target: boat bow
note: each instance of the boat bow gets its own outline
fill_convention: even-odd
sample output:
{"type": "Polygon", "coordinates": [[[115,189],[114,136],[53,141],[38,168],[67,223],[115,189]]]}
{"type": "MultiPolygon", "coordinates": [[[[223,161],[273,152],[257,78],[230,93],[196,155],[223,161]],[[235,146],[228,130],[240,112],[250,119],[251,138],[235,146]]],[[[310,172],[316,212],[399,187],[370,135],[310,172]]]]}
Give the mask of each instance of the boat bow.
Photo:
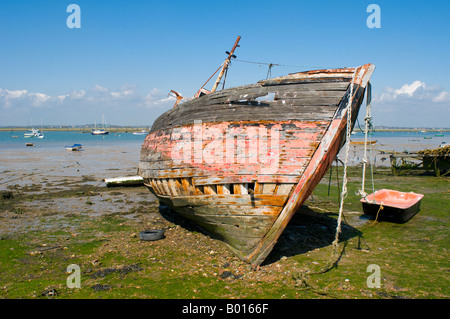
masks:
{"type": "Polygon", "coordinates": [[[302,72],[258,82],[253,84],[206,94],[187,101],[161,115],[154,123],[142,146],[138,174],[143,177],[144,182],[159,199],[183,216],[197,223],[208,232],[228,244],[237,255],[255,266],[261,264],[270,252],[296,210],[301,206],[324,175],[344,143],[347,121],[347,108],[351,108],[351,125],[353,126],[363,99],[366,86],[374,69],[373,65],[367,64],[360,67],[302,72]]]}

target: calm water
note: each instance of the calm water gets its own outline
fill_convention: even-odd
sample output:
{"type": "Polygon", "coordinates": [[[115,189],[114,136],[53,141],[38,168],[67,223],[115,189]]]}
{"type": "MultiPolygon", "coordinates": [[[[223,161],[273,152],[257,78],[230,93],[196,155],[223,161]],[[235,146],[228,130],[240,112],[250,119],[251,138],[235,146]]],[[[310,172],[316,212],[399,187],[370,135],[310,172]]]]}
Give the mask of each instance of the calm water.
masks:
{"type": "MultiPolygon", "coordinates": [[[[65,150],[64,146],[77,143],[82,144],[84,149],[88,149],[92,147],[109,149],[114,148],[125,148],[129,151],[135,150],[138,154],[146,135],[134,135],[131,133],[111,133],[108,135],[92,135],[89,133],[85,133],[70,131],[44,131],[45,139],[31,138],[23,138],[24,131],[11,131],[9,132],[0,132],[0,151],[4,150],[21,149],[27,148],[24,143],[34,143],[37,149],[58,149],[65,150]]],[[[433,132],[375,132],[368,138],[371,140],[377,140],[376,149],[414,152],[426,148],[436,148],[443,142],[450,143],[450,132],[441,133],[433,132]],[[435,136],[440,134],[444,136],[435,136]]],[[[351,136],[352,141],[360,141],[364,140],[364,134],[357,130],[355,134],[351,136]]]]}
{"type": "Polygon", "coordinates": [[[134,135],[130,133],[111,134],[102,136],[96,136],[89,133],[84,133],[69,131],[44,131],[45,139],[23,137],[24,131],[15,131],[13,132],[0,132],[0,189],[6,189],[9,185],[20,184],[41,183],[39,178],[52,178],[56,180],[68,177],[96,176],[97,182],[103,178],[132,175],[136,174],[139,160],[140,150],[146,135],[134,135]],[[82,151],[73,152],[65,149],[65,145],[71,145],[77,143],[83,145],[82,151]],[[34,143],[36,147],[27,147],[24,143],[34,143]],[[34,182],[32,176],[37,176],[34,182]]]}
{"type": "Polygon", "coordinates": [[[145,138],[145,135],[134,135],[131,133],[111,133],[108,135],[93,135],[89,133],[84,133],[73,131],[44,131],[45,139],[39,139],[35,137],[31,138],[24,138],[25,131],[15,131],[3,132],[0,132],[0,150],[7,149],[24,148],[26,143],[34,143],[37,148],[60,148],[64,150],[65,146],[77,143],[83,145],[83,147],[98,146],[114,147],[114,145],[121,146],[137,146],[138,151],[145,138]],[[17,135],[17,138],[12,137],[17,135]]]}
{"type": "MultiPolygon", "coordinates": [[[[426,133],[418,132],[399,132],[391,131],[379,132],[375,131],[374,134],[369,137],[369,140],[376,141],[374,149],[381,150],[387,150],[417,152],[415,151],[426,149],[439,147],[444,142],[450,143],[450,132],[424,132],[426,133]],[[435,136],[437,135],[444,135],[442,136],[435,136]]],[[[358,130],[358,132],[352,136],[351,140],[358,141],[364,141],[364,134],[358,130]]]]}
{"type": "MultiPolygon", "coordinates": [[[[9,132],[0,132],[0,150],[5,149],[24,148],[27,142],[33,143],[40,148],[64,148],[65,145],[71,145],[75,143],[81,144],[85,147],[92,146],[102,146],[113,147],[114,145],[123,147],[127,145],[139,148],[144,140],[145,135],[134,135],[131,133],[111,133],[108,135],[92,135],[89,133],[83,133],[71,131],[44,131],[45,139],[31,138],[23,138],[24,131],[11,131],[9,132]],[[16,139],[12,136],[18,136],[16,139]]],[[[414,146],[438,147],[443,142],[450,143],[450,133],[446,132],[442,133],[445,136],[435,136],[441,133],[433,132],[375,132],[369,137],[373,140],[377,140],[377,144],[393,145],[414,146]]],[[[358,131],[352,136],[352,140],[364,140],[364,134],[358,131]]]]}
{"type": "MultiPolygon", "coordinates": [[[[63,180],[68,177],[79,178],[86,176],[95,176],[95,184],[104,178],[133,175],[137,173],[140,151],[145,135],[134,135],[130,133],[112,133],[102,136],[95,136],[90,134],[71,131],[44,131],[45,139],[23,137],[24,131],[14,131],[12,132],[0,132],[0,190],[7,189],[10,185],[19,184],[41,183],[42,177],[55,180],[63,180]],[[66,151],[65,146],[76,143],[83,144],[83,150],[79,152],[66,151]],[[36,147],[28,147],[24,145],[29,142],[34,143],[36,147]]],[[[450,142],[450,133],[446,132],[443,136],[438,136],[433,132],[375,132],[369,139],[377,141],[368,154],[370,162],[378,166],[384,166],[389,165],[388,155],[384,155],[379,151],[404,151],[415,152],[422,149],[435,148],[445,141],[450,142]]],[[[359,165],[363,157],[363,147],[359,145],[351,145],[349,156],[349,165],[359,165]]],[[[351,137],[352,142],[364,140],[364,134],[358,132],[351,137]]],[[[342,149],[338,157],[344,159],[344,153],[342,149]]]]}
{"type": "MultiPolygon", "coordinates": [[[[134,135],[131,133],[111,133],[107,135],[94,136],[89,133],[84,133],[72,131],[44,131],[45,139],[31,138],[23,138],[24,131],[11,131],[9,132],[0,132],[0,150],[11,149],[22,149],[26,147],[24,144],[30,142],[35,144],[36,148],[59,148],[64,150],[64,146],[76,143],[82,144],[84,148],[93,147],[120,147],[135,148],[138,153],[146,135],[134,135]],[[16,139],[12,136],[18,136],[16,139]]],[[[436,136],[437,132],[376,132],[369,139],[377,141],[377,148],[384,146],[389,150],[403,151],[404,149],[414,151],[418,149],[438,147],[442,142],[450,143],[450,132],[444,132],[442,136],[436,136]]],[[[357,130],[356,134],[352,135],[352,140],[364,140],[364,134],[357,130]]]]}

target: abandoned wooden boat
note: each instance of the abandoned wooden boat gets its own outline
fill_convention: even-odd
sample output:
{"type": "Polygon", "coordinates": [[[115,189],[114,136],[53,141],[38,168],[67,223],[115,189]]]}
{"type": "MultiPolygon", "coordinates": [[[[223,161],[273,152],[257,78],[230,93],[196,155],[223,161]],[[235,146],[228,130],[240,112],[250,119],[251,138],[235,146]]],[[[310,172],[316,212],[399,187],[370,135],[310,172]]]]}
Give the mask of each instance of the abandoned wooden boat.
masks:
{"type": "Polygon", "coordinates": [[[424,195],[411,192],[403,192],[387,189],[382,189],[375,192],[360,200],[363,206],[363,210],[365,214],[372,216],[378,220],[389,221],[399,223],[404,223],[416,215],[420,208],[421,201],[424,195]]]}
{"type": "MultiPolygon", "coordinates": [[[[138,174],[143,177],[145,185],[164,203],[183,216],[195,222],[215,237],[225,242],[239,257],[256,266],[262,263],[271,250],[293,215],[304,202],[322,178],[345,141],[348,114],[352,114],[349,123],[353,127],[364,96],[365,89],[374,69],[372,63],[354,68],[328,69],[302,72],[265,80],[256,83],[215,92],[216,84],[211,92],[202,89],[191,99],[179,104],[181,97],[172,109],[161,115],[154,123],[142,146],[138,174]]],[[[232,56],[234,49],[226,54],[232,56]]]]}

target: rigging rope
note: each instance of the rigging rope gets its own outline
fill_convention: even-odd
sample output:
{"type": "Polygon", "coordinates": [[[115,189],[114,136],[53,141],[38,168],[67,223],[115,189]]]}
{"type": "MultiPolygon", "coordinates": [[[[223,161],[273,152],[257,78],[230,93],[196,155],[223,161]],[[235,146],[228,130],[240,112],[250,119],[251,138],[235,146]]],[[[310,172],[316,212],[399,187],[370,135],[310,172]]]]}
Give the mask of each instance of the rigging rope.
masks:
{"type": "Polygon", "coordinates": [[[270,78],[271,78],[271,70],[274,65],[275,64],[271,64],[271,62],[268,66],[268,71],[266,76],[266,80],[270,78]]]}
{"type": "MultiPolygon", "coordinates": [[[[366,199],[367,195],[368,195],[365,191],[365,180],[367,161],[367,146],[368,142],[369,128],[374,128],[371,122],[372,118],[371,113],[371,85],[369,81],[367,85],[366,100],[366,114],[364,119],[365,123],[365,128],[364,135],[365,133],[364,146],[363,167],[361,187],[359,191],[360,196],[366,199]]],[[[372,162],[371,161],[372,184],[373,191],[374,191],[373,170],[372,162]]],[[[372,148],[370,146],[370,158],[372,151],[371,153],[372,148]]]]}
{"type": "Polygon", "coordinates": [[[344,200],[347,196],[347,166],[349,154],[351,133],[352,127],[351,122],[352,116],[352,112],[353,92],[354,84],[356,69],[353,74],[352,79],[350,90],[350,98],[348,102],[347,109],[347,115],[346,138],[346,143],[344,163],[343,181],[340,204],[338,220],[337,224],[335,240],[333,241],[334,253],[336,253],[338,244],[339,236],[340,231],[341,233],[341,225],[343,210],[344,200]]]}
{"type": "Polygon", "coordinates": [[[211,79],[222,67],[224,64],[223,62],[218,68],[210,77],[202,86],[200,89],[200,90],[204,88],[204,87],[211,79]]]}
{"type": "MultiPolygon", "coordinates": [[[[349,154],[351,131],[352,130],[351,126],[353,96],[353,92],[356,70],[355,68],[352,78],[350,89],[349,99],[347,102],[347,118],[346,133],[345,156],[343,166],[344,166],[342,190],[340,200],[339,214],[338,217],[335,238],[332,244],[333,249],[330,257],[325,267],[318,271],[312,271],[308,270],[293,275],[293,278],[299,282],[301,287],[312,288],[314,287],[308,282],[308,276],[316,274],[321,274],[327,272],[336,266],[344,249],[338,254],[338,249],[339,235],[341,231],[341,226],[343,215],[343,210],[344,200],[347,195],[347,166],[349,154]]],[[[318,288],[313,288],[319,293],[324,294],[318,288]]]]}
{"type": "MultiPolygon", "coordinates": [[[[351,132],[351,109],[353,98],[353,83],[355,75],[354,72],[350,92],[350,97],[347,108],[347,123],[346,140],[345,157],[343,165],[344,167],[342,193],[341,191],[339,213],[336,230],[335,238],[332,244],[333,249],[327,264],[321,269],[317,271],[312,271],[308,270],[293,274],[292,278],[297,281],[297,286],[301,289],[312,289],[312,291],[321,295],[327,295],[332,296],[329,292],[325,291],[310,283],[309,278],[310,275],[321,274],[327,272],[336,266],[345,249],[347,242],[345,242],[342,251],[338,254],[338,249],[339,235],[341,231],[341,226],[342,218],[345,218],[343,211],[344,200],[347,195],[347,165],[349,153],[351,132]]],[[[365,126],[365,145],[367,144],[367,137],[369,129],[373,127],[371,123],[371,86],[369,81],[367,92],[365,126]]],[[[375,220],[370,225],[363,227],[360,231],[367,229],[377,224],[380,211],[384,209],[382,201],[377,212],[375,220]]],[[[366,153],[367,150],[365,146],[364,156],[364,166],[367,162],[366,153]]],[[[373,171],[373,167],[371,162],[372,176],[372,186],[374,189],[373,171]]],[[[364,189],[364,185],[365,175],[363,175],[363,191],[364,189]]]]}
{"type": "Polygon", "coordinates": [[[234,61],[245,63],[263,65],[268,65],[284,67],[291,67],[310,68],[317,68],[332,69],[337,68],[339,67],[333,66],[320,66],[302,65],[298,65],[280,64],[264,62],[251,61],[245,60],[235,59],[234,61]]]}

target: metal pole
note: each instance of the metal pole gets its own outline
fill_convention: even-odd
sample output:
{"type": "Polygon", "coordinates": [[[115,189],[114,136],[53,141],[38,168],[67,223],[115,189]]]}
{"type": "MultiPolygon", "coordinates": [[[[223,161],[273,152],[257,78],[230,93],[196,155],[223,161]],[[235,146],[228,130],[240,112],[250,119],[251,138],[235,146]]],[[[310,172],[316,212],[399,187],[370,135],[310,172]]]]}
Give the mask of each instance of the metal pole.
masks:
{"type": "Polygon", "coordinates": [[[225,72],[228,67],[232,57],[235,50],[239,45],[238,44],[240,40],[240,38],[242,37],[238,36],[233,47],[224,63],[224,64],[220,73],[211,91],[211,93],[215,92],[225,72]]]}

